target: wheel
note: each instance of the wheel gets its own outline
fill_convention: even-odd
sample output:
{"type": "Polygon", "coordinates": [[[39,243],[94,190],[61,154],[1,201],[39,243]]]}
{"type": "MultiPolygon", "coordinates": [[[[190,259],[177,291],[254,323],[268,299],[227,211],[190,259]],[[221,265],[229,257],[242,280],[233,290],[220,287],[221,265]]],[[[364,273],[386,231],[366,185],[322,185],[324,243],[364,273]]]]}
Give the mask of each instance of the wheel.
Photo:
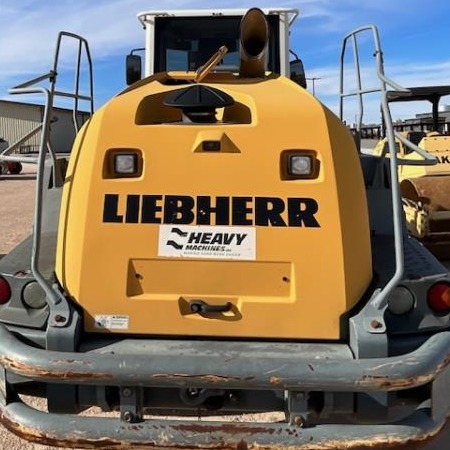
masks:
{"type": "Polygon", "coordinates": [[[7,163],[8,167],[8,171],[12,174],[19,174],[22,170],[22,164],[19,162],[9,162],[7,163]]]}

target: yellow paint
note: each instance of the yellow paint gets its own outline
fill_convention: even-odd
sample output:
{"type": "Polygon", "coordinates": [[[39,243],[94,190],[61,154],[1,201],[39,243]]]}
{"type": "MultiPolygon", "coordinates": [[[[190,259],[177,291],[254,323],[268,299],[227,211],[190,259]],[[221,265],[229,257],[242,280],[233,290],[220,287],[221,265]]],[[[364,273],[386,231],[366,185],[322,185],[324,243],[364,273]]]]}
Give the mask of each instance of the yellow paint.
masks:
{"type": "Polygon", "coordinates": [[[129,329],[122,332],[164,335],[318,339],[340,339],[340,317],[358,302],[371,280],[372,270],[367,206],[363,179],[358,156],[351,136],[345,126],[325,107],[306,91],[284,77],[270,77],[255,82],[228,75],[209,75],[203,82],[230,94],[236,102],[231,111],[221,111],[220,116],[238,123],[198,125],[158,123],[158,116],[168,121],[177,119],[179,113],[161,104],[165,92],[187,86],[163,84],[167,78],[182,78],[183,74],[160,74],[137,84],[106,104],[80,132],[74,145],[64,189],[57,254],[57,275],[65,290],[84,310],[86,331],[96,331],[93,317],[97,315],[124,315],[129,317],[129,329]],[[125,215],[125,195],[165,195],[245,197],[312,198],[318,203],[319,209],[315,216],[321,227],[256,226],[256,260],[196,259],[158,256],[159,224],[119,223],[102,223],[104,194],[119,194],[118,214],[125,215]],[[308,180],[282,180],[280,176],[280,153],[288,149],[315,150],[320,164],[319,178],[308,180]],[[105,154],[111,148],[134,148],[143,151],[143,174],[137,178],[104,178],[105,154]],[[196,314],[186,314],[185,307],[191,299],[201,299],[211,304],[233,303],[232,311],[206,318],[196,314]],[[205,140],[221,140],[221,152],[203,152],[200,144],[205,140]]]}
{"type": "MultiPolygon", "coordinates": [[[[450,160],[450,136],[445,136],[435,132],[424,133],[423,138],[417,143],[418,147],[426,151],[431,155],[438,159],[437,165],[420,165],[416,166],[410,165],[403,165],[399,166],[399,181],[409,178],[413,178],[430,175],[446,175],[450,174],[450,162],[445,162],[450,160]]],[[[408,148],[401,142],[397,138],[395,140],[397,151],[397,157],[401,160],[424,160],[422,156],[408,148]]],[[[380,140],[374,150],[374,155],[380,155],[387,144],[387,138],[380,140]]],[[[402,132],[400,133],[404,138],[408,139],[409,132],[402,132]]]]}
{"type": "MultiPolygon", "coordinates": [[[[446,209],[448,204],[448,191],[450,187],[449,177],[450,173],[450,137],[434,131],[426,133],[414,132],[417,146],[436,158],[438,163],[434,165],[399,165],[398,171],[402,194],[404,198],[403,206],[407,227],[410,234],[422,240],[427,246],[427,239],[431,238],[442,243],[448,240],[444,233],[450,212],[446,209]],[[428,180],[432,180],[422,192],[422,187],[428,180]]],[[[406,146],[400,140],[395,139],[397,156],[400,161],[412,160],[417,161],[423,161],[423,157],[406,146]]],[[[380,140],[374,150],[374,154],[381,155],[384,149],[388,147],[387,138],[380,140]]],[[[403,137],[410,140],[410,132],[400,132],[403,137]]]]}

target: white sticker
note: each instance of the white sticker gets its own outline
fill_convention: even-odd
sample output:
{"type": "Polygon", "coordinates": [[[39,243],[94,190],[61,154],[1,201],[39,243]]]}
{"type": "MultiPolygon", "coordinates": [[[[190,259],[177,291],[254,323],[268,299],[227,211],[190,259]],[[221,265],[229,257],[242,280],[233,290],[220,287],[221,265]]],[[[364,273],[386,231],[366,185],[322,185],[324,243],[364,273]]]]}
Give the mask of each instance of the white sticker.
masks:
{"type": "Polygon", "coordinates": [[[159,243],[158,256],[193,258],[228,259],[256,260],[256,231],[254,227],[199,226],[169,225],[161,225],[159,232],[159,243]]]}
{"type": "Polygon", "coordinates": [[[128,329],[129,325],[129,316],[123,315],[94,315],[95,324],[95,328],[100,329],[109,329],[124,330],[128,329]]]}

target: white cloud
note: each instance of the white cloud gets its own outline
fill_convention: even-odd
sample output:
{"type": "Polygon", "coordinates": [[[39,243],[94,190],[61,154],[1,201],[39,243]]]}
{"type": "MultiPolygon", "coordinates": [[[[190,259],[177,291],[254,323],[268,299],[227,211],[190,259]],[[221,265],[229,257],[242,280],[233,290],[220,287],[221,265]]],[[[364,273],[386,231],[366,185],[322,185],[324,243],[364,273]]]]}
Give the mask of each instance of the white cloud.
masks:
{"type": "MultiPolygon", "coordinates": [[[[88,39],[97,58],[105,58],[111,55],[120,54],[129,49],[133,42],[142,42],[143,36],[142,31],[136,19],[137,12],[150,8],[147,0],[99,0],[95,2],[89,0],[46,2],[35,0],[18,0],[4,8],[2,3],[2,27],[0,53],[2,68],[0,75],[0,84],[2,88],[9,81],[30,73],[39,73],[47,71],[50,64],[56,36],[61,29],[81,34],[88,39]]],[[[206,5],[202,1],[164,0],[159,2],[156,9],[211,8],[245,8],[254,6],[255,0],[211,2],[206,5]]],[[[331,7],[334,3],[329,0],[307,0],[301,4],[291,1],[276,2],[279,7],[300,7],[302,16],[306,18],[318,17],[331,21],[336,15],[331,7]]],[[[273,7],[273,0],[257,2],[260,7],[273,7]]]]}

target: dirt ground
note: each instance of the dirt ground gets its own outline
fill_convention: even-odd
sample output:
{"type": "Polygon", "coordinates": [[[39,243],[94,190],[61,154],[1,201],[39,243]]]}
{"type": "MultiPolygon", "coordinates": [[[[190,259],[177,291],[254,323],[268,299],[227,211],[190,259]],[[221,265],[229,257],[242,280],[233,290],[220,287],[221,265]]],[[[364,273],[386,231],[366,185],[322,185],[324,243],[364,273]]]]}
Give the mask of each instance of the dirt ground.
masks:
{"type": "Polygon", "coordinates": [[[6,175],[0,176],[0,228],[1,232],[0,239],[0,255],[6,253],[18,243],[31,233],[34,206],[35,166],[30,164],[26,164],[21,175],[6,175]]]}
{"type": "MultiPolygon", "coordinates": [[[[11,250],[14,246],[30,234],[33,220],[34,199],[35,175],[36,166],[29,164],[25,164],[22,174],[14,176],[10,175],[6,176],[0,176],[0,257],[11,250]]],[[[45,450],[56,449],[54,447],[29,443],[17,437],[9,432],[0,425],[0,450],[45,450]]],[[[425,445],[424,450],[442,450],[450,448],[450,426],[446,426],[446,432],[442,433],[438,440],[425,445]]],[[[39,409],[45,409],[45,402],[39,399],[33,398],[28,398],[29,402],[39,409]]],[[[450,269],[450,261],[446,261],[446,266],[450,269]]],[[[411,448],[406,445],[405,450],[411,448]]],[[[87,414],[91,414],[88,410],[87,414]]]]}
{"type": "MultiPolygon", "coordinates": [[[[0,255],[5,254],[30,234],[33,221],[35,180],[36,166],[31,164],[25,164],[21,175],[7,175],[0,176],[0,255]]],[[[0,425],[0,450],[45,450],[56,449],[53,447],[29,443],[15,436],[0,425]]],[[[38,408],[45,408],[45,402],[39,399],[31,398],[28,400],[38,408]]]]}

